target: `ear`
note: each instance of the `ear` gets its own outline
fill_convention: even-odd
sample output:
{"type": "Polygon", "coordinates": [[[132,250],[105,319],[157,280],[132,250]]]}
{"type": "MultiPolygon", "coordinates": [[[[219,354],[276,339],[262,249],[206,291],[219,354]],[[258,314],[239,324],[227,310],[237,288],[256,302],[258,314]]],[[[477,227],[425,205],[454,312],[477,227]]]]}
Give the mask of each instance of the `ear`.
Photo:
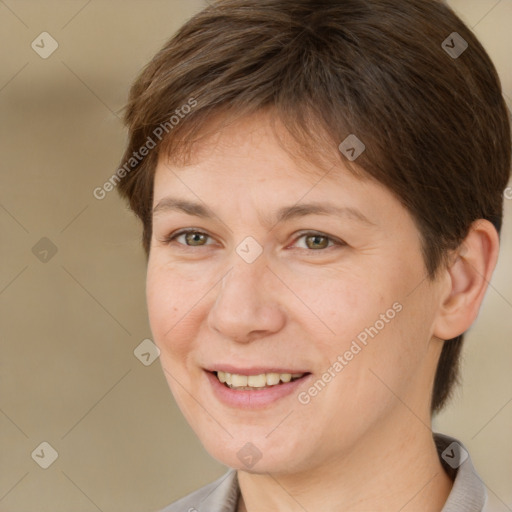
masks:
{"type": "Polygon", "coordinates": [[[499,250],[499,239],[497,231],[489,221],[480,218],[472,224],[467,236],[455,253],[449,265],[445,270],[446,284],[442,291],[438,313],[434,325],[434,336],[444,340],[452,339],[466,331],[472,324],[476,318],[486,290],[497,262],[499,250]]]}

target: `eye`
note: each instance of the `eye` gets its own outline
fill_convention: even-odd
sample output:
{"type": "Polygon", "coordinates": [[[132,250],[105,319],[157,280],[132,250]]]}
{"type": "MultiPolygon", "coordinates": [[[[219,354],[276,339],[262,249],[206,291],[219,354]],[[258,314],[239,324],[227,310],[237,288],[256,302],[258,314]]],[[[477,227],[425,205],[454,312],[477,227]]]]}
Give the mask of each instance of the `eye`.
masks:
{"type": "Polygon", "coordinates": [[[337,245],[340,246],[346,245],[346,243],[341,240],[335,239],[329,236],[322,233],[312,232],[307,232],[301,234],[295,241],[295,243],[300,240],[304,238],[305,246],[299,248],[309,249],[315,251],[316,251],[337,245]]]}
{"type": "Polygon", "coordinates": [[[205,242],[210,236],[200,231],[192,229],[188,229],[186,230],[182,230],[176,233],[174,233],[166,237],[163,241],[164,243],[168,244],[176,240],[182,245],[190,247],[195,247],[207,245],[212,245],[205,242]],[[183,237],[183,242],[177,240],[181,237],[183,237]]]}
{"type": "MultiPolygon", "coordinates": [[[[322,250],[334,246],[343,246],[347,244],[341,240],[334,238],[323,233],[315,232],[304,232],[294,241],[295,245],[299,240],[304,240],[305,244],[306,245],[298,248],[314,251],[322,250]]],[[[207,240],[211,238],[210,235],[195,229],[185,229],[168,235],[163,241],[166,244],[176,241],[181,245],[187,247],[199,247],[208,245],[207,240]],[[180,236],[183,239],[180,241],[180,236]]]]}

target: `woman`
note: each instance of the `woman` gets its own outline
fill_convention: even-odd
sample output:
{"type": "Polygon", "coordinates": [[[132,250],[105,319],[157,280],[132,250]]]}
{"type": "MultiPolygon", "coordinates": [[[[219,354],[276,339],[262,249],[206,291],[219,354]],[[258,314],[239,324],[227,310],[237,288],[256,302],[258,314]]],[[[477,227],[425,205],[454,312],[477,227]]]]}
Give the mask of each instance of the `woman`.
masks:
{"type": "Polygon", "coordinates": [[[463,335],[475,320],[498,257],[503,195],[510,173],[510,125],[495,67],[474,35],[445,4],[431,0],[348,0],[341,2],[273,0],[219,0],[188,21],[152,60],[133,85],[125,117],[131,138],[119,170],[119,189],[143,224],[143,245],[148,256],[147,299],[152,332],[170,389],[186,418],[211,456],[232,469],[220,480],[167,507],[165,511],[385,511],[483,511],[486,493],[466,450],[456,439],[431,432],[431,417],[445,405],[455,384],[463,335]]]}

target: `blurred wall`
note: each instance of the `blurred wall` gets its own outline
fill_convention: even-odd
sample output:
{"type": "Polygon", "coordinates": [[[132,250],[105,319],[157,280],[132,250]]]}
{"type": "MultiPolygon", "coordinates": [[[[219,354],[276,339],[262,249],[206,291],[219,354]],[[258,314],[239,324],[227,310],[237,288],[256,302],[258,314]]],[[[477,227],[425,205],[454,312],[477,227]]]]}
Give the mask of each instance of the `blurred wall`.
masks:
{"type": "MultiPolygon", "coordinates": [[[[140,69],[183,22],[205,5],[201,0],[75,0],[0,0],[0,38],[2,49],[0,76],[0,140],[1,156],[0,221],[1,233],[0,302],[1,348],[0,371],[0,512],[153,511],[223,474],[226,469],[208,456],[181,416],[169,392],[158,362],[146,366],[133,354],[144,339],[151,338],[144,297],[145,262],[140,243],[140,226],[114,191],[99,201],[91,193],[117,169],[126,135],[119,118],[131,82],[140,69]]],[[[435,420],[436,429],[456,436],[466,444],[489,491],[493,511],[512,510],[512,447],[510,441],[512,421],[512,343],[512,199],[507,200],[500,261],[477,322],[467,338],[464,365],[464,383],[448,410],[435,420]]],[[[508,103],[512,108],[512,0],[453,0],[451,4],[482,41],[500,71],[508,103]]]]}

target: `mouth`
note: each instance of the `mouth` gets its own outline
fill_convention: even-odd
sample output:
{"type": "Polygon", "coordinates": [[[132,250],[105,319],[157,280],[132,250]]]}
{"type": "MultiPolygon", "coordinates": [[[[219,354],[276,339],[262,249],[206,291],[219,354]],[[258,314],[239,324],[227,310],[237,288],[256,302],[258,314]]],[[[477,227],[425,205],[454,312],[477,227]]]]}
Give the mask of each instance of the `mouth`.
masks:
{"type": "Polygon", "coordinates": [[[216,368],[204,369],[211,390],[216,400],[231,409],[242,410],[257,410],[262,411],[279,405],[282,400],[290,400],[296,393],[300,386],[307,385],[307,381],[313,378],[313,373],[305,372],[298,368],[276,367],[260,367],[243,368],[225,364],[216,368]]]}
{"type": "Polygon", "coordinates": [[[255,391],[273,388],[298,380],[310,375],[310,372],[298,373],[278,373],[274,372],[266,373],[262,373],[255,375],[247,375],[232,373],[221,371],[213,371],[212,374],[216,377],[219,382],[229,389],[243,391],[255,391]]]}

